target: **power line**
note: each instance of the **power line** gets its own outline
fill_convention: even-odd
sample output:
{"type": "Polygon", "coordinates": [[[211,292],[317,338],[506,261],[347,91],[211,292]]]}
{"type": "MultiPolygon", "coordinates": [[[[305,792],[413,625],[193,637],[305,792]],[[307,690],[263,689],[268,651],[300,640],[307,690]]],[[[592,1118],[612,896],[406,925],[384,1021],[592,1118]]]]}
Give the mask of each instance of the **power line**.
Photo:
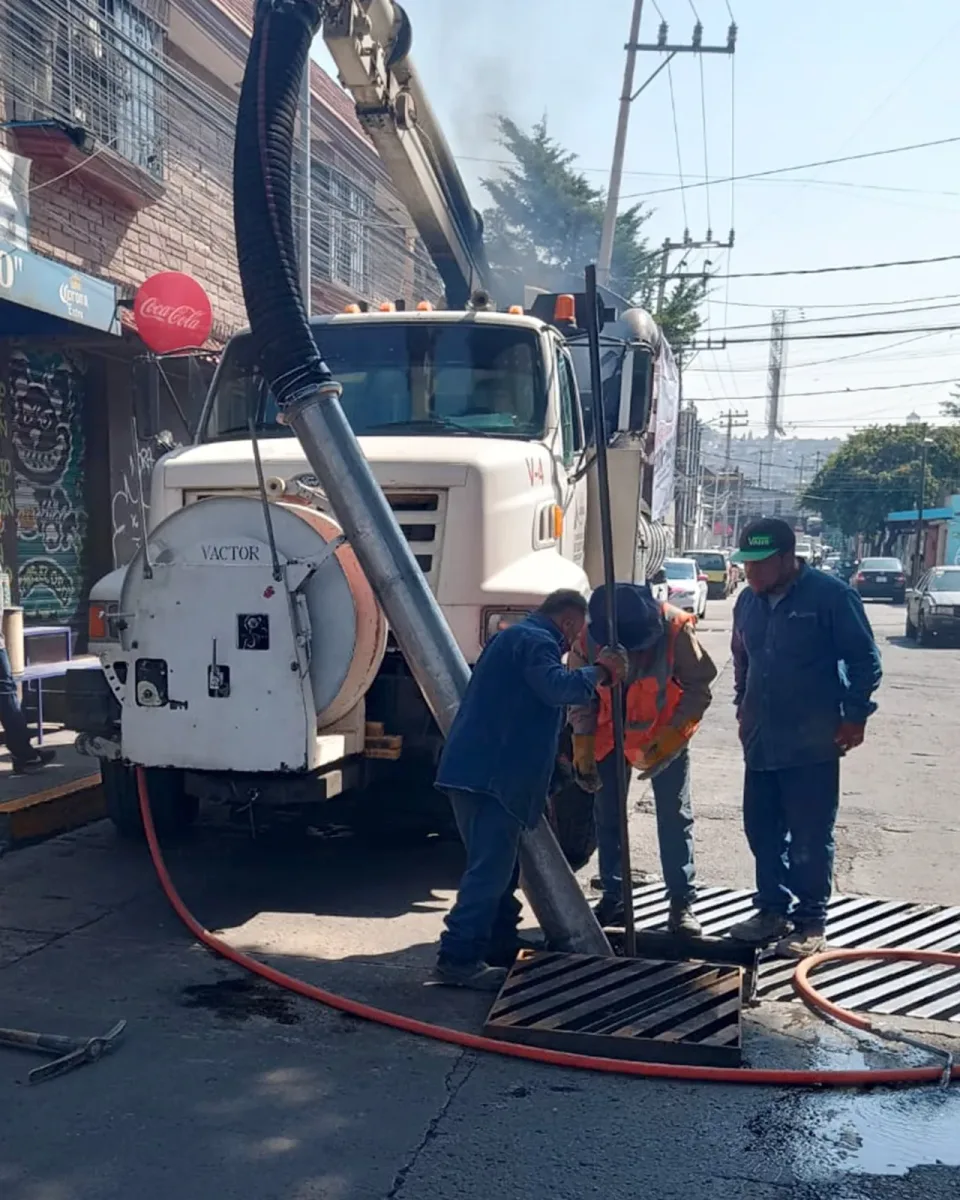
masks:
{"type": "MultiPolygon", "coordinates": [[[[753,179],[766,178],[780,174],[854,161],[858,161],[958,143],[960,139],[960,134],[951,137],[844,156],[742,174],[732,179],[724,179],[709,181],[699,181],[686,185],[690,187],[706,187],[708,182],[723,183],[753,179]]],[[[621,199],[641,198],[645,196],[670,193],[679,190],[675,187],[669,187],[644,192],[624,195],[621,199]]]]}
{"type": "MultiPolygon", "coordinates": [[[[900,315],[910,313],[926,313],[960,307],[960,300],[954,302],[912,307],[897,307],[861,313],[846,312],[828,316],[804,318],[787,318],[787,324],[796,326],[814,323],[854,320],[863,320],[882,315],[900,315]]],[[[756,322],[710,329],[710,335],[720,335],[733,331],[763,328],[768,328],[769,322],[756,322]]],[[[788,308],[782,304],[780,308],[788,308]]]]}
{"type": "Polygon", "coordinates": [[[692,278],[701,279],[705,277],[710,280],[738,279],[792,276],[817,275],[903,267],[948,262],[960,260],[960,254],[915,259],[811,268],[785,269],[771,271],[724,274],[691,273],[692,278]]]}
{"type": "MultiPolygon", "coordinates": [[[[840,397],[849,394],[900,390],[960,383],[956,375],[945,379],[850,388],[846,387],[786,393],[786,398],[791,399],[827,395],[840,397]]],[[[727,398],[722,395],[717,397],[684,397],[691,403],[725,402],[727,398]]],[[[755,394],[744,396],[738,396],[738,400],[748,401],[766,399],[766,394],[755,394]]],[[[788,422],[789,425],[797,422],[788,422]]]]}
{"type": "MultiPolygon", "coordinates": [[[[759,308],[767,310],[773,307],[783,307],[799,309],[843,309],[879,307],[895,303],[891,300],[851,302],[829,304],[821,303],[816,304],[802,303],[786,304],[782,302],[772,303],[748,302],[730,300],[730,305],[737,307],[759,308]]],[[[960,293],[950,293],[931,296],[905,298],[897,302],[905,304],[916,304],[944,300],[960,300],[960,293]]]]}
{"type": "MultiPolygon", "coordinates": [[[[886,336],[893,336],[910,333],[933,334],[943,332],[954,332],[960,329],[960,324],[920,327],[909,327],[860,331],[840,331],[821,333],[787,335],[782,339],[786,342],[821,340],[845,340],[869,337],[886,336]]],[[[770,335],[765,337],[721,338],[722,343],[729,345],[736,345],[762,343],[770,343],[770,335]]],[[[709,342],[704,348],[711,348],[709,342]]]]}

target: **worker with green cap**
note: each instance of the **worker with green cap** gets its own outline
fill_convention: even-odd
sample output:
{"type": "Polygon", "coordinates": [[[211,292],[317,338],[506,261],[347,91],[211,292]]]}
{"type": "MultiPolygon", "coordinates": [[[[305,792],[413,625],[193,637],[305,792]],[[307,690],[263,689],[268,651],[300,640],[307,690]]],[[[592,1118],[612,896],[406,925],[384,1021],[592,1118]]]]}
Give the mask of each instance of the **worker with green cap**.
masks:
{"type": "Polygon", "coordinates": [[[880,656],[859,595],[839,578],[814,569],[796,557],[795,533],[785,521],[767,517],[746,526],[733,559],[744,564],[747,584],[734,606],[732,644],[735,704],[745,763],[744,824],[756,869],[755,916],[731,929],[733,937],[757,945],[777,943],[777,952],[786,957],[805,957],[825,948],[827,910],[832,887],[835,822],[839,805],[839,758],[863,742],[866,722],[877,706],[871,698],[882,678],[880,656]]]}

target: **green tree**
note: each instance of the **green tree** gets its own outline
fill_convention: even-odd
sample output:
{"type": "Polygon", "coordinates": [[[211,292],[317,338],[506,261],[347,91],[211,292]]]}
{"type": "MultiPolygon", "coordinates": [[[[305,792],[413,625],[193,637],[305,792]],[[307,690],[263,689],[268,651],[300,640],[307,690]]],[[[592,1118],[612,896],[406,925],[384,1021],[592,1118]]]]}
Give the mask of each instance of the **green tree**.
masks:
{"type": "MultiPolygon", "coordinates": [[[[575,166],[576,157],[548,135],[545,120],[538,123],[526,134],[509,117],[498,117],[500,142],[516,164],[506,168],[501,178],[482,181],[494,204],[483,213],[488,259],[508,290],[522,299],[524,285],[539,287],[551,292],[582,289],[584,266],[597,258],[605,204],[605,192],[591,185],[575,166]]],[[[699,326],[698,306],[704,294],[700,282],[681,281],[669,288],[662,312],[655,313],[660,257],[660,250],[651,250],[643,232],[651,211],[638,203],[617,215],[609,289],[654,313],[674,347],[691,340],[699,326]]]]}
{"type": "Polygon", "coordinates": [[[936,506],[960,485],[960,428],[951,427],[934,429],[920,425],[890,425],[872,427],[852,435],[828,459],[810,483],[801,499],[802,506],[819,513],[827,524],[838,527],[847,537],[862,534],[876,543],[879,538],[888,512],[915,509],[919,498],[923,438],[930,437],[924,493],[926,506],[936,506]]]}

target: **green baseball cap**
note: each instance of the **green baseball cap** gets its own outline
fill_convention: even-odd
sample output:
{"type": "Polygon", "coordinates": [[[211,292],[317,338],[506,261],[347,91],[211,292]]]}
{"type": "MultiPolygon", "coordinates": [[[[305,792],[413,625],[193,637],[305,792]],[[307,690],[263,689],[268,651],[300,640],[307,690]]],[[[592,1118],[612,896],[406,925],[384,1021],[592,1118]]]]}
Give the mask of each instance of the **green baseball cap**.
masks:
{"type": "Polygon", "coordinates": [[[779,554],[794,553],[796,546],[796,540],[794,532],[786,522],[775,518],[764,518],[750,524],[744,529],[739,542],[739,549],[731,555],[731,560],[738,563],[760,561],[779,554]]]}

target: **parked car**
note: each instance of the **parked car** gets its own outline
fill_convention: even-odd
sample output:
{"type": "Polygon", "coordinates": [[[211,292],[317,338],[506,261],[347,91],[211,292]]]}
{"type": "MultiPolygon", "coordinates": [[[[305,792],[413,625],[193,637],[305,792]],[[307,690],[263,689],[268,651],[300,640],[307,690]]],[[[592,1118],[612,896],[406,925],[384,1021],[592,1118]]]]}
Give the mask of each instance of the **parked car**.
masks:
{"type": "Polygon", "coordinates": [[[696,561],[691,557],[667,559],[664,564],[664,569],[668,583],[669,595],[669,603],[702,619],[706,614],[708,587],[706,575],[701,572],[696,561]]]}
{"type": "Polygon", "coordinates": [[[919,645],[928,645],[934,637],[960,635],[960,567],[946,567],[940,566],[927,571],[920,579],[916,587],[908,590],[906,594],[906,636],[915,638],[919,645]]]}
{"type": "Polygon", "coordinates": [[[733,589],[731,570],[727,556],[721,550],[690,550],[685,553],[685,558],[693,560],[697,565],[700,573],[705,576],[707,584],[707,596],[711,599],[725,599],[733,589]]]}
{"type": "Polygon", "coordinates": [[[903,566],[899,559],[885,557],[863,558],[849,581],[851,586],[865,599],[886,599],[901,605],[905,600],[906,582],[903,566]]]}

